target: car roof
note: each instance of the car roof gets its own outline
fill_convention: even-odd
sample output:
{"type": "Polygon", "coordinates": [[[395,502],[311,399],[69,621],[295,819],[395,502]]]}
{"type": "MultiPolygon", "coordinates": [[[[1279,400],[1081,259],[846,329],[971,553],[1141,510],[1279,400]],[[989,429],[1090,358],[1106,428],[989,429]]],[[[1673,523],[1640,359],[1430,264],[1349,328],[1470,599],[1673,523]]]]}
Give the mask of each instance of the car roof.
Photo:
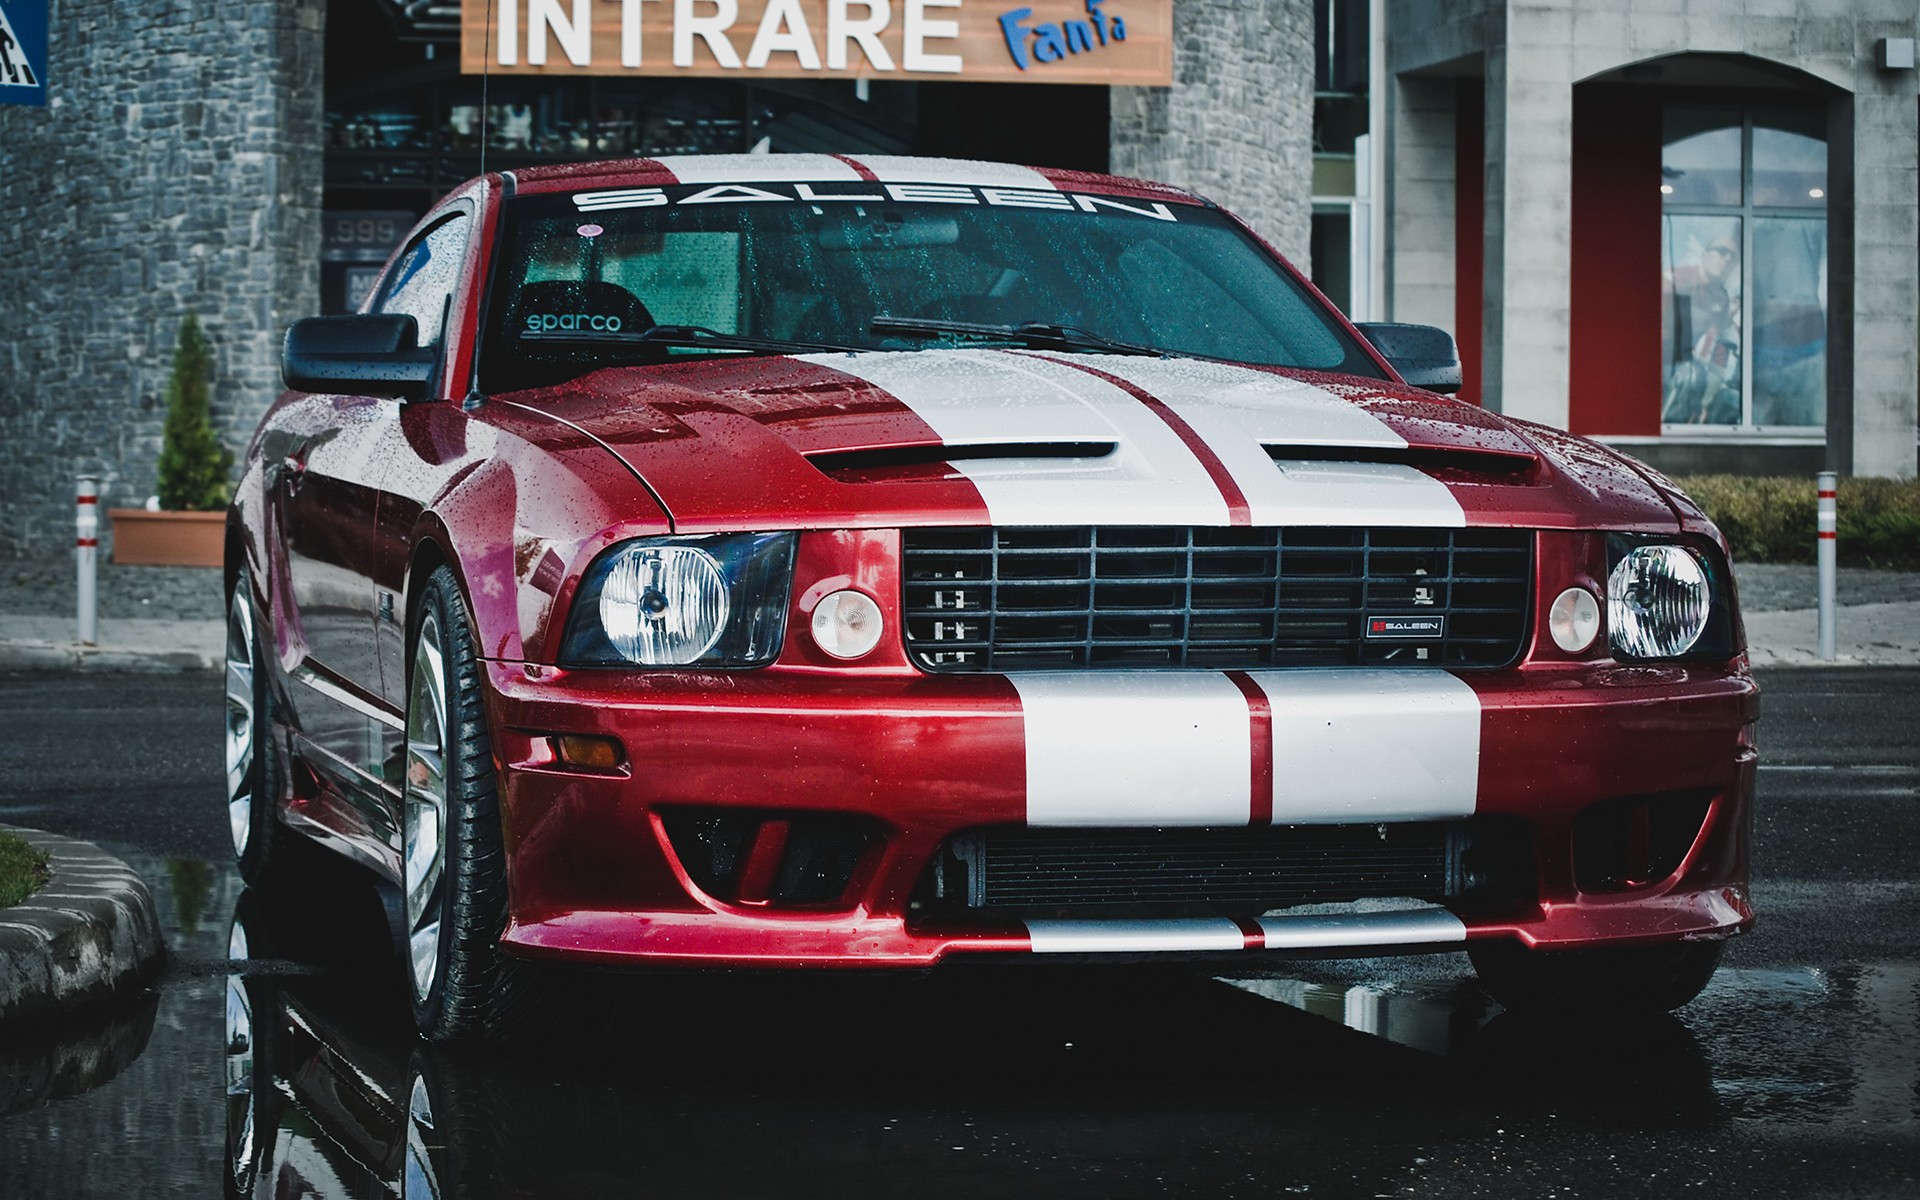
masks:
{"type": "Polygon", "coordinates": [[[549,193],[583,188],[774,183],[860,183],[952,185],[1016,189],[1064,190],[1201,205],[1211,203],[1193,192],[1159,183],[1099,173],[959,159],[886,155],[799,154],[721,154],[664,156],[538,166],[504,172],[517,193],[549,193]]]}

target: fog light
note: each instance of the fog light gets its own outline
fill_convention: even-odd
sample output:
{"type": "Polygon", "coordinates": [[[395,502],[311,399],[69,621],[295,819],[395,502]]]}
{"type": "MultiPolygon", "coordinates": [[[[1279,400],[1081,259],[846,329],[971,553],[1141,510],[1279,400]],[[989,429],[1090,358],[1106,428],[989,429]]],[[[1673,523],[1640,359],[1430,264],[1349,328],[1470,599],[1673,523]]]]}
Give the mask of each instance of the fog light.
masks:
{"type": "Polygon", "coordinates": [[[884,622],[879,606],[871,597],[855,590],[842,590],[824,597],[813,610],[811,628],[816,643],[828,654],[841,659],[858,659],[874,649],[882,635],[884,622]]]}
{"type": "Polygon", "coordinates": [[[1588,648],[1597,636],[1600,614],[1597,599],[1584,588],[1572,587],[1562,592],[1550,607],[1549,624],[1554,641],[1561,649],[1570,653],[1578,653],[1588,648]]]}

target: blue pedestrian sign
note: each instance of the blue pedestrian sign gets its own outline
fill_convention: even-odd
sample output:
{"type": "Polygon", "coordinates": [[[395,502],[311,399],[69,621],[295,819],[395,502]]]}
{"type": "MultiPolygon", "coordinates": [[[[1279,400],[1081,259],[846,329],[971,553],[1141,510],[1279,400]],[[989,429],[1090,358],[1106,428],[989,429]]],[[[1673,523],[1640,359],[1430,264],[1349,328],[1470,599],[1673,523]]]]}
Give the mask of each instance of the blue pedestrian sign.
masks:
{"type": "Polygon", "coordinates": [[[0,104],[43,106],[46,100],[46,80],[48,13],[48,0],[0,0],[0,104]]]}

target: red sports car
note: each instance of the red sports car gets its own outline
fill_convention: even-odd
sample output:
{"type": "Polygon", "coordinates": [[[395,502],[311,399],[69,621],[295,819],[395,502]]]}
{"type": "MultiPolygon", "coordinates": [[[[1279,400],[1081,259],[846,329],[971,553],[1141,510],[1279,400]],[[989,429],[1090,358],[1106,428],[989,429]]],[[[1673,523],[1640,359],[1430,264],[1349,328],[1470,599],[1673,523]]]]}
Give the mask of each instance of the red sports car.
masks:
{"type": "Polygon", "coordinates": [[[659,158],[490,174],[458,188],[418,225],[358,315],[302,320],[287,335],[284,394],[254,436],[229,524],[228,770],[232,834],[244,876],[262,883],[309,839],[362,863],[402,893],[417,1021],[433,1039],[499,1035],[525,1011],[536,958],[640,966],[922,968],[961,957],[1151,956],[1227,970],[1271,959],[1464,949],[1509,1006],[1673,1007],[1705,985],[1726,939],[1751,925],[1747,870],[1757,708],[1723,540],[1697,507],[1658,474],[1591,442],[1449,399],[1460,372],[1447,334],[1412,326],[1353,327],[1237,218],[1185,190],[1103,176],[929,159],[800,155],[659,158]]]}

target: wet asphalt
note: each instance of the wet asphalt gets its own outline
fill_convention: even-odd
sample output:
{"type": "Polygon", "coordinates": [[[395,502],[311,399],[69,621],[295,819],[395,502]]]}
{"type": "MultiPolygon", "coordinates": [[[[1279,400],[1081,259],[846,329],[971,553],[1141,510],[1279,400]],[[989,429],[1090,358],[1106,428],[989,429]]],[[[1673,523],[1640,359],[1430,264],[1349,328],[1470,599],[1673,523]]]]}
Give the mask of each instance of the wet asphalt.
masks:
{"type": "Polygon", "coordinates": [[[1527,1025],[1502,1014],[1474,985],[1463,955],[1290,965],[1238,985],[1169,971],[943,972],[909,980],[569,976],[571,1001],[531,1043],[508,1051],[446,1052],[414,1040],[379,905],[352,875],[329,876],[273,901],[245,894],[230,867],[221,803],[219,682],[212,675],[0,677],[0,819],[96,841],[136,865],[153,885],[174,955],[150,996],[67,1029],[0,1035],[0,1196],[884,1196],[1675,1196],[1920,1197],[1920,670],[1801,669],[1766,672],[1753,894],[1760,917],[1703,996],[1671,1018],[1614,1028],[1527,1025]]]}

